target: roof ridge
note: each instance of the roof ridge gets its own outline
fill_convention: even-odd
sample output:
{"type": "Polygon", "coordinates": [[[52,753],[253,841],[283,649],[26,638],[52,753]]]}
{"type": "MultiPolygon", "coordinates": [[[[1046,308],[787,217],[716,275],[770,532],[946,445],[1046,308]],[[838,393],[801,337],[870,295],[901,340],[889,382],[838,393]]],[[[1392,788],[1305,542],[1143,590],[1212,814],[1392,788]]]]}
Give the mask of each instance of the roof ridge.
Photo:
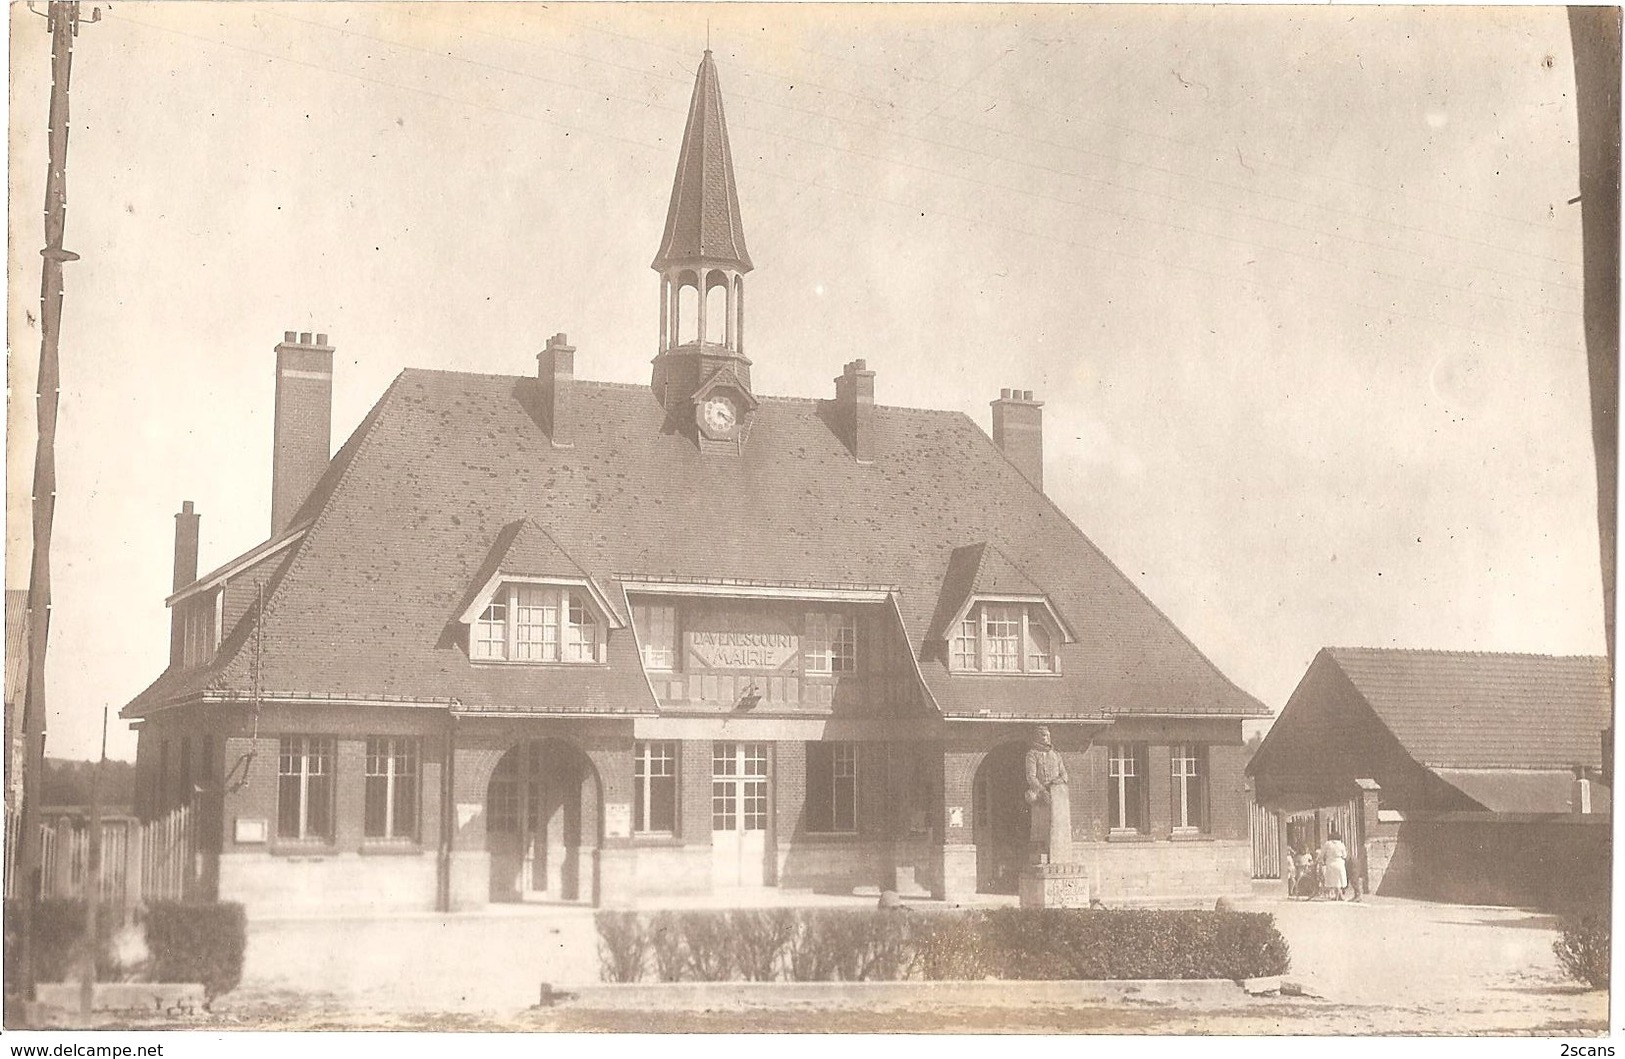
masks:
{"type": "MultiPolygon", "coordinates": [[[[401,369],[401,375],[430,375],[508,381],[535,380],[535,375],[464,371],[450,369],[406,366],[401,369]]],[[[619,390],[653,392],[647,382],[625,382],[617,380],[599,380],[578,377],[574,381],[574,385],[619,390]]],[[[885,404],[876,403],[873,407],[878,411],[902,412],[933,416],[969,416],[961,410],[927,408],[909,405],[885,404]]],[[[815,405],[834,402],[835,397],[811,397],[796,395],[752,394],[758,402],[815,405]]]]}
{"type": "Polygon", "coordinates": [[[1533,658],[1557,660],[1584,660],[1607,662],[1606,656],[1594,654],[1560,654],[1536,652],[1519,652],[1425,648],[1338,646],[1327,645],[1321,649],[1335,654],[1352,652],[1376,654],[1426,656],[1490,658],[1533,658]]]}

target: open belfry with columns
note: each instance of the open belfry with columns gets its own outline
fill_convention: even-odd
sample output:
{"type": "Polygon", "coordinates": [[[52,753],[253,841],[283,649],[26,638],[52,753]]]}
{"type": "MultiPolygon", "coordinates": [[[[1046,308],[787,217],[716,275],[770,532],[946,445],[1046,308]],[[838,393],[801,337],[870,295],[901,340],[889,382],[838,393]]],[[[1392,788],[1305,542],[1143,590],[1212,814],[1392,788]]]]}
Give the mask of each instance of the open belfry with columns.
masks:
{"type": "Polygon", "coordinates": [[[334,455],[330,435],[334,349],[324,334],[288,333],[276,348],[272,523],[267,538],[218,569],[198,575],[200,515],[186,502],[176,520],[170,664],[122,713],[138,730],[139,811],[153,817],[191,805],[201,890],[260,914],[477,910],[495,902],[566,902],[621,907],[766,887],[840,894],[868,888],[954,901],[1011,892],[1035,854],[1025,764],[1037,724],[1046,725],[1070,783],[1071,852],[1093,897],[1110,904],[1204,900],[1249,888],[1242,722],[1269,712],[1224,676],[1044,494],[1041,404],[1029,390],[1006,389],[992,402],[991,437],[962,413],[876,405],[876,368],[859,359],[839,366],[831,394],[797,399],[756,393],[748,354],[775,356],[771,323],[746,317],[747,252],[716,65],[708,50],[699,68],[658,253],[658,343],[649,386],[587,381],[564,334],[547,339],[533,377],[404,369],[334,455]]]}

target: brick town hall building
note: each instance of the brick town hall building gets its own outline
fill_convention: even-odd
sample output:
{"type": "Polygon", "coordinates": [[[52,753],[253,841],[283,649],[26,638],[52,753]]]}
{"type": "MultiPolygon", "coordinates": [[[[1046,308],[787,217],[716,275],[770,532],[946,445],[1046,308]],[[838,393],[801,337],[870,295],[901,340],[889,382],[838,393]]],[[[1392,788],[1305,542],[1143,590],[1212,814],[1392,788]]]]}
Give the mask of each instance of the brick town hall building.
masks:
{"type": "Polygon", "coordinates": [[[1042,492],[1041,406],[1028,391],[1004,391],[992,405],[992,439],[961,413],[876,406],[873,373],[861,359],[844,365],[830,400],[757,394],[745,343],[744,280],[750,270],[715,65],[708,51],[698,72],[659,254],[659,347],[648,386],[583,381],[563,334],[548,341],[535,378],[405,369],[330,459],[332,351],[324,335],[288,334],[277,348],[271,536],[219,570],[197,577],[199,518],[188,502],[177,518],[170,666],[122,711],[137,729],[142,812],[153,816],[194,801],[202,890],[262,912],[326,909],[464,910],[496,901],[553,900],[614,905],[763,886],[845,893],[864,885],[952,899],[1013,890],[1030,842],[1022,759],[1035,722],[1047,722],[1069,768],[1077,855],[1107,904],[1245,891],[1249,870],[1241,721],[1268,711],[1223,676],[1042,492]]]}

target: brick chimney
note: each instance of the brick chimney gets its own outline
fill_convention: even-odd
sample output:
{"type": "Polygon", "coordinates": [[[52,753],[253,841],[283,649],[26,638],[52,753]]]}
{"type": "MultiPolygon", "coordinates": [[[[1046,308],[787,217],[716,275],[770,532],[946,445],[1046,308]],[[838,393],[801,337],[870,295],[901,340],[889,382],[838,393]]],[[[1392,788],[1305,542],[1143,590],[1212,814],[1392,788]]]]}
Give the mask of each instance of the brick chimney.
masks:
{"type": "Polygon", "coordinates": [[[992,438],[1003,453],[1037,489],[1043,490],[1042,403],[1033,399],[1033,392],[1029,390],[1002,389],[1000,398],[992,402],[992,438]]]}
{"type": "Polygon", "coordinates": [[[867,369],[865,360],[857,359],[844,365],[842,375],[836,378],[835,420],[844,441],[858,462],[867,463],[874,459],[874,372],[867,369]]]}
{"type": "Polygon", "coordinates": [[[550,337],[544,350],[538,354],[538,374],[543,394],[543,410],[553,447],[572,447],[575,422],[572,412],[572,400],[575,347],[569,345],[566,334],[561,332],[550,337]]]}
{"type": "Polygon", "coordinates": [[[275,537],[285,531],[323,473],[330,461],[333,353],[325,334],[296,333],[289,331],[275,348],[277,357],[273,449],[271,536],[275,537]]]}
{"type": "MultiPolygon", "coordinates": [[[[173,583],[172,591],[178,591],[196,580],[198,572],[199,534],[200,516],[194,512],[193,501],[184,501],[180,512],[175,515],[175,529],[173,583]]],[[[171,665],[179,665],[182,655],[182,644],[183,632],[181,618],[181,608],[171,608],[171,665]]]]}

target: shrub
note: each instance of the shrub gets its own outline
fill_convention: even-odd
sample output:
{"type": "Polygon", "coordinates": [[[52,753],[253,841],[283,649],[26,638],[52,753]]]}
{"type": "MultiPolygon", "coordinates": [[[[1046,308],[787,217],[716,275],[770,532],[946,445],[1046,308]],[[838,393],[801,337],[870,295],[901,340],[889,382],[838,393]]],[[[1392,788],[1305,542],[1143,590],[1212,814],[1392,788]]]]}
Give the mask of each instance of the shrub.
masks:
{"type": "Polygon", "coordinates": [[[790,980],[799,982],[828,981],[836,978],[840,959],[839,944],[833,937],[829,922],[834,914],[827,910],[806,910],[797,912],[795,927],[791,933],[787,951],[786,967],[790,980]]]}
{"type": "Polygon", "coordinates": [[[974,911],[963,913],[935,913],[921,917],[917,941],[918,973],[930,980],[980,980],[996,976],[996,968],[985,943],[984,914],[974,911]]]}
{"type": "Polygon", "coordinates": [[[682,980],[685,962],[684,940],[679,918],[674,913],[662,912],[655,915],[649,924],[646,933],[649,945],[654,955],[655,968],[661,981],[673,982],[682,980]]]}
{"type": "Polygon", "coordinates": [[[604,980],[615,982],[635,982],[641,979],[646,955],[649,948],[648,932],[642,919],[636,912],[622,911],[599,911],[595,917],[599,938],[599,955],[601,974],[604,980]]]}
{"type": "Polygon", "coordinates": [[[1565,916],[1562,922],[1562,934],[1552,947],[1564,969],[1572,978],[1583,981],[1594,988],[1607,989],[1610,983],[1610,947],[1611,927],[1608,912],[1598,912],[1589,914],[1565,916]]]}
{"type": "MultiPolygon", "coordinates": [[[[33,945],[36,981],[51,982],[67,981],[78,977],[83,954],[85,903],[77,899],[52,898],[42,900],[36,905],[33,945]]],[[[22,910],[20,900],[8,900],[5,904],[4,972],[7,985],[21,982],[21,952],[20,939],[22,910]]],[[[97,961],[97,979],[103,981],[117,979],[118,969],[112,955],[111,939],[116,929],[117,911],[104,905],[98,920],[99,947],[97,961]]]]}
{"type": "Polygon", "coordinates": [[[146,905],[146,937],[152,960],[153,980],[172,982],[200,982],[209,1001],[235,988],[241,980],[246,942],[246,919],[242,905],[234,903],[155,901],[146,905]]]}
{"type": "Polygon", "coordinates": [[[796,929],[796,914],[791,909],[742,910],[729,913],[727,926],[732,966],[747,980],[770,981],[775,979],[784,953],[789,946],[796,929]]]}
{"type": "MultiPolygon", "coordinates": [[[[1213,911],[1013,909],[930,912],[820,909],[659,914],[644,929],[621,924],[612,930],[643,930],[663,980],[720,981],[738,975],[758,981],[782,976],[791,981],[934,979],[938,980],[1024,979],[1055,980],[1246,978],[1280,974],[1289,967],[1289,949],[1269,914],[1213,911]]],[[[606,959],[604,976],[611,977],[615,966],[606,959]]]]}
{"type": "Polygon", "coordinates": [[[733,948],[729,919],[727,913],[690,912],[678,915],[678,929],[682,939],[684,977],[694,981],[724,981],[730,978],[733,967],[733,948]]]}

